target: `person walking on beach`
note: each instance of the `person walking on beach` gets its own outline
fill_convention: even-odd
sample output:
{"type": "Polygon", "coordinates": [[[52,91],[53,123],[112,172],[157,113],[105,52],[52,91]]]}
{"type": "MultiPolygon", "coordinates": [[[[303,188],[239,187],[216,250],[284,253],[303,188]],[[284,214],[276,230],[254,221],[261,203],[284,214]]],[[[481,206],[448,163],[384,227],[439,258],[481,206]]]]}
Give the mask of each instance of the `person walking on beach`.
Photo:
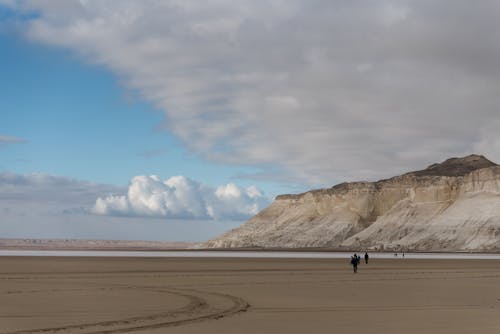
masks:
{"type": "Polygon", "coordinates": [[[358,265],[359,262],[357,254],[354,254],[351,258],[351,263],[353,267],[353,272],[356,273],[357,273],[358,265]]]}
{"type": "Polygon", "coordinates": [[[365,263],[368,264],[369,256],[367,252],[365,252],[364,259],[365,259],[365,263]]]}

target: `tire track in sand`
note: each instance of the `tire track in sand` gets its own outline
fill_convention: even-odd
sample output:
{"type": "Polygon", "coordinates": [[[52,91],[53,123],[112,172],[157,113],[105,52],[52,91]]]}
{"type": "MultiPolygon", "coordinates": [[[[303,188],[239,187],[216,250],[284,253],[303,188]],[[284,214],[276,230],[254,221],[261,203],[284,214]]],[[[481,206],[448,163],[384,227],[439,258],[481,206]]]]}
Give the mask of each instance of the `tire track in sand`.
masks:
{"type": "Polygon", "coordinates": [[[0,333],[3,334],[35,334],[66,333],[105,334],[122,333],[152,329],[185,325],[191,323],[221,318],[234,315],[238,313],[247,311],[250,305],[247,301],[239,297],[227,294],[189,289],[167,288],[131,286],[127,288],[139,289],[175,295],[186,298],[189,302],[184,307],[170,311],[151,315],[114,320],[55,327],[22,330],[0,333]],[[230,305],[221,308],[214,305],[217,301],[230,305]]]}

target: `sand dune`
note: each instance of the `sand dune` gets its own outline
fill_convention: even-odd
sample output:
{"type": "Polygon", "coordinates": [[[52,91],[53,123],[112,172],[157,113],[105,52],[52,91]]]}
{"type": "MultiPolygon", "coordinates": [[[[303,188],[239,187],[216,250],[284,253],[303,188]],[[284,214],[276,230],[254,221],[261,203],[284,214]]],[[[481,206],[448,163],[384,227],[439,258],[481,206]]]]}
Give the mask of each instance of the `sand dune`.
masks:
{"type": "Polygon", "coordinates": [[[361,266],[358,274],[353,274],[346,260],[316,259],[146,258],[56,258],[0,257],[0,333],[249,333],[497,333],[500,326],[500,267],[496,261],[467,260],[411,260],[407,259],[373,260],[370,264],[361,266]]]}

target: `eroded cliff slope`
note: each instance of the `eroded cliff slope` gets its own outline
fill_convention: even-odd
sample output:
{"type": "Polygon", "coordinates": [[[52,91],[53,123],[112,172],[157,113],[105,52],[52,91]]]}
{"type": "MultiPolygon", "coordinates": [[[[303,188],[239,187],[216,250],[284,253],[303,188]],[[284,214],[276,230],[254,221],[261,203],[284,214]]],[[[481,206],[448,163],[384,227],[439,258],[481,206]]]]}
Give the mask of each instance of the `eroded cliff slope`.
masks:
{"type": "Polygon", "coordinates": [[[367,249],[441,251],[473,250],[478,251],[500,250],[500,167],[482,156],[471,155],[466,157],[449,159],[442,163],[432,165],[424,170],[409,173],[377,182],[357,182],[340,184],[331,188],[315,190],[296,195],[279,195],[270,206],[239,227],[205,243],[205,247],[330,247],[338,249],[367,249]]]}

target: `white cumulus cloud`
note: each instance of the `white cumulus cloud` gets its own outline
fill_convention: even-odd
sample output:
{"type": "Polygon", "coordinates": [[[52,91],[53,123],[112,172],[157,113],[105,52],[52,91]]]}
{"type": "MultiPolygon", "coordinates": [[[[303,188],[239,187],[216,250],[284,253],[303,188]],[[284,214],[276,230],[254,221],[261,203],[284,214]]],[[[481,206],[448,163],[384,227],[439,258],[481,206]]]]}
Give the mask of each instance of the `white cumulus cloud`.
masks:
{"type": "MultiPolygon", "coordinates": [[[[237,187],[241,193],[242,199],[233,203],[241,205],[223,212],[214,210],[219,216],[208,214],[201,214],[205,209],[195,205],[211,203],[215,207],[222,202],[214,203],[213,197],[205,194],[209,202],[199,202],[196,192],[200,193],[200,184],[182,177],[171,178],[164,188],[160,179],[153,177],[137,177],[134,189],[104,184],[98,184],[70,178],[39,173],[27,174],[6,173],[2,172],[0,176],[0,238],[61,238],[129,240],[157,240],[202,241],[220,234],[241,224],[240,218],[246,217],[254,202],[249,202],[245,207],[244,200],[246,193],[257,202],[267,202],[263,197],[258,200],[259,192],[253,188],[245,189],[237,187]],[[182,219],[163,219],[169,215],[166,206],[182,219]],[[134,194],[132,203],[127,195],[123,196],[111,194],[126,194],[128,189],[134,194]],[[174,198],[168,204],[157,198],[166,198],[162,196],[174,198]],[[230,220],[214,220],[207,223],[211,217],[230,218],[230,220]],[[167,195],[160,195],[167,190],[171,192],[167,195]],[[194,187],[194,195],[193,189],[189,189],[191,183],[194,187]],[[231,216],[239,219],[234,221],[231,216]],[[129,215],[126,220],[123,215],[129,215]],[[195,217],[189,220],[188,216],[195,217]],[[166,216],[161,214],[167,212],[166,216]]],[[[211,189],[213,195],[216,189],[211,189]]]]}
{"type": "Polygon", "coordinates": [[[157,176],[137,176],[132,179],[126,194],[120,196],[112,195],[98,198],[92,210],[93,213],[101,215],[140,216],[163,217],[177,219],[204,219],[227,220],[242,220],[256,214],[268,204],[269,200],[255,187],[242,188],[232,183],[214,188],[182,176],[175,176],[163,181],[157,176]]]}

